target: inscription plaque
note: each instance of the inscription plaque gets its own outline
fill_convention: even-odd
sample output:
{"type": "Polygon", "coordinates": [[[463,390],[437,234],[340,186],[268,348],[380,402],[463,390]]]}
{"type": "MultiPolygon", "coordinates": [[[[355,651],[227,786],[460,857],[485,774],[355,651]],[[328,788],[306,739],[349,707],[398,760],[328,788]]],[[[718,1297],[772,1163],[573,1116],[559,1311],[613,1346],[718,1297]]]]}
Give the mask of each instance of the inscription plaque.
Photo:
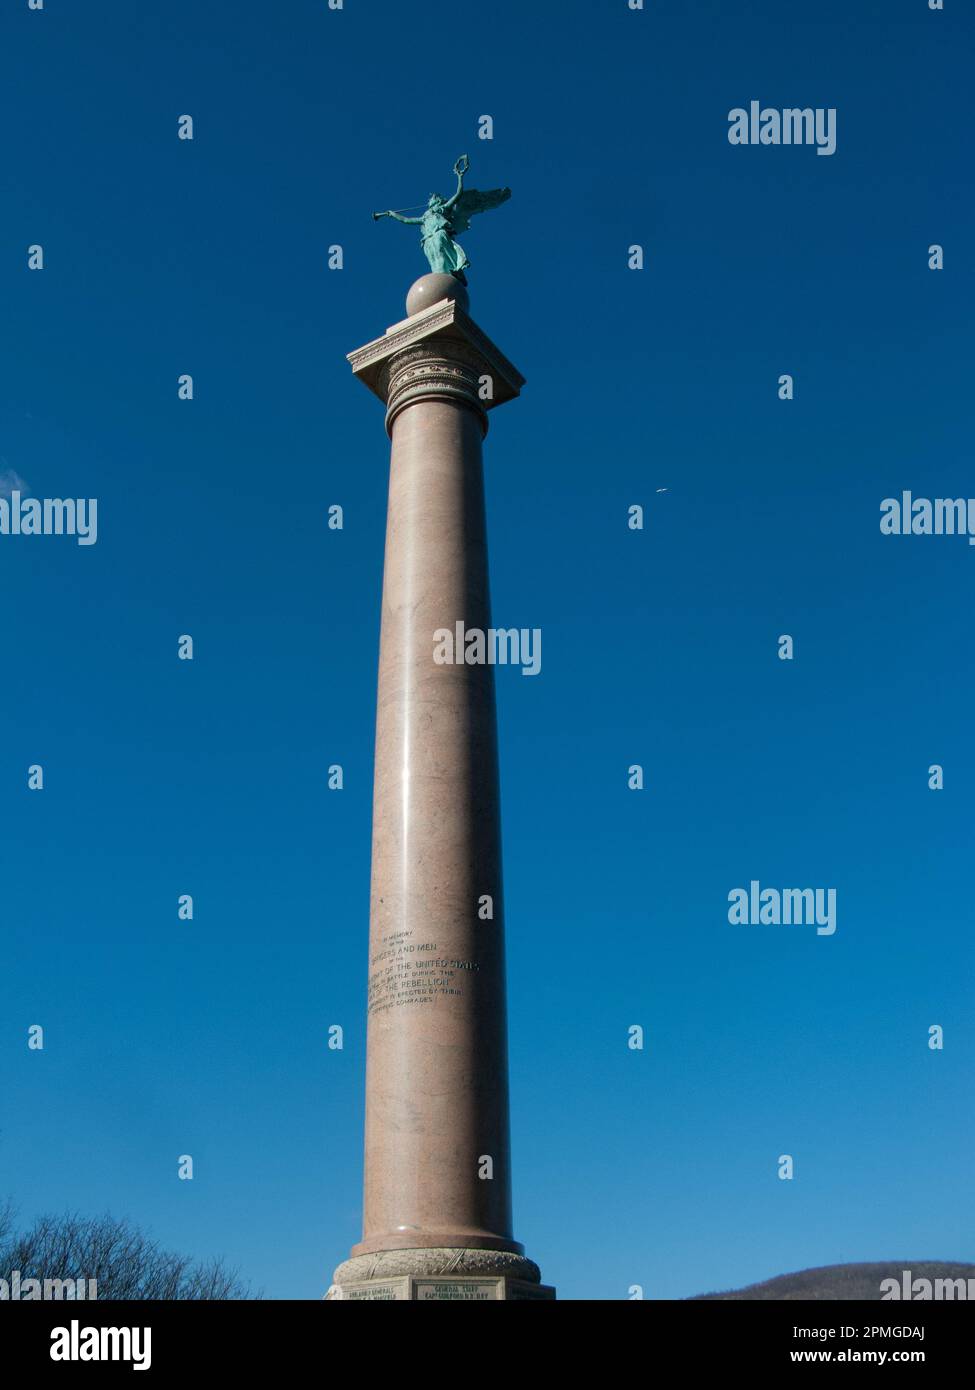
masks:
{"type": "Polygon", "coordinates": [[[367,1281],[347,1285],[342,1288],[339,1296],[343,1299],[381,1301],[410,1300],[409,1276],[404,1277],[383,1281],[367,1281]]]}
{"type": "Polygon", "coordinates": [[[414,935],[412,930],[392,933],[384,937],[380,947],[371,958],[368,988],[368,1012],[374,1016],[397,1006],[414,1004],[421,1005],[433,1003],[438,998],[462,998],[465,992],[463,986],[465,976],[481,969],[478,961],[455,957],[443,951],[436,941],[418,943],[409,939],[414,935]]]}
{"type": "Polygon", "coordinates": [[[504,1300],[505,1296],[504,1280],[501,1276],[496,1278],[440,1279],[429,1279],[415,1278],[414,1283],[413,1298],[417,1300],[462,1301],[481,1301],[504,1300]]]}

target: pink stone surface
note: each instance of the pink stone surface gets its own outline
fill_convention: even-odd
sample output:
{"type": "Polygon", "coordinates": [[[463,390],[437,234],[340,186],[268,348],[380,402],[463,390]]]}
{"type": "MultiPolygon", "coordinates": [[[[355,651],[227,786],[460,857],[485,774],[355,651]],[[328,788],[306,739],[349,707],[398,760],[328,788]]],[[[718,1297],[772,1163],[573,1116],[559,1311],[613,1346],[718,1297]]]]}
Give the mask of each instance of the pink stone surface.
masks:
{"type": "MultiPolygon", "coordinates": [[[[482,421],[475,407],[432,396],[410,402],[393,419],[377,715],[370,937],[370,967],[363,1239],[352,1254],[411,1247],[448,1246],[521,1251],[511,1234],[503,921],[493,667],[435,664],[435,630],[491,626],[481,452],[482,421]],[[493,920],[480,920],[477,905],[484,894],[493,898],[493,920]],[[488,1157],[494,1176],[481,1177],[488,1157]]],[[[442,364],[450,349],[430,343],[436,361],[442,364]]]]}

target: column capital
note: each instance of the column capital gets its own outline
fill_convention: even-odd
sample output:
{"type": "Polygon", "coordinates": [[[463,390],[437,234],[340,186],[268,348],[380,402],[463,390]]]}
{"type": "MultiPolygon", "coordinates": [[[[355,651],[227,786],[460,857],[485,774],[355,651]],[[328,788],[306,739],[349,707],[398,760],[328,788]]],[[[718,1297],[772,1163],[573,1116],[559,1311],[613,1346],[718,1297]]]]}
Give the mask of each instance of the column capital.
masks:
{"type": "Polygon", "coordinates": [[[386,425],[389,434],[398,412],[417,401],[435,399],[455,401],[475,411],[486,433],[487,411],[518,396],[526,380],[454,299],[447,298],[391,326],[383,336],[347,355],[355,375],[387,406],[386,425]]]}

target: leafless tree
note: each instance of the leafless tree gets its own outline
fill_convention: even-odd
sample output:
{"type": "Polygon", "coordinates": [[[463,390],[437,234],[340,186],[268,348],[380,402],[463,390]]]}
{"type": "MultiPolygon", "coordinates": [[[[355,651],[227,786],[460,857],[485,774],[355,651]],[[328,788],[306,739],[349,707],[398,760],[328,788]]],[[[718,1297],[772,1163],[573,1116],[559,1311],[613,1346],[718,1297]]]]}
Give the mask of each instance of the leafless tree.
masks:
{"type": "Polygon", "coordinates": [[[233,1300],[254,1297],[235,1271],[226,1269],[218,1259],[200,1263],[166,1250],[127,1220],[107,1216],[92,1218],[69,1214],[39,1217],[28,1229],[19,1231],[11,1205],[0,1207],[0,1277],[8,1278],[11,1272],[19,1269],[21,1281],[28,1279],[96,1279],[98,1300],[233,1300]]]}

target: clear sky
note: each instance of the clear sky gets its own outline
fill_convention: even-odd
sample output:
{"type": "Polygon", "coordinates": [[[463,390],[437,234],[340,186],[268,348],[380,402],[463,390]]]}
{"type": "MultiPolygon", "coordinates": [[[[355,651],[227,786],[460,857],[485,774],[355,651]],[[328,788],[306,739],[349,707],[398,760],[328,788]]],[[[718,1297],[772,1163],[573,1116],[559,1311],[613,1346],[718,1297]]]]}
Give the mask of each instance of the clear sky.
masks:
{"type": "Polygon", "coordinates": [[[905,1257],[972,1260],[972,623],[975,552],[962,537],[881,536],[883,498],[971,496],[971,16],[959,0],[931,13],[925,0],[646,0],[472,2],[187,0],[8,0],[0,20],[0,98],[4,127],[0,472],[38,497],[97,497],[98,541],[0,535],[4,625],[0,685],[0,1188],[21,1210],[127,1214],[177,1250],[224,1257],[270,1297],[317,1298],[359,1234],[371,775],[387,457],[381,405],[353,378],[344,356],[402,317],[405,289],[425,268],[414,231],[368,215],[452,190],[451,164],[468,151],[472,187],[512,186],[513,198],[466,233],[473,315],[528,378],[522,398],[495,413],[486,447],[495,621],[543,630],[541,675],[498,672],[508,940],[516,1235],[565,1297],[682,1297],[817,1264],[905,1257]],[[751,882],[837,890],[837,930],[728,923],[728,893],[751,882]],[[730,145],[728,111],[750,104],[836,109],[836,148],[730,145]],[[646,507],[645,530],[627,529],[629,505],[646,507]],[[328,764],[344,766],[344,790],[327,790],[328,764]],[[176,919],[182,893],[195,897],[194,921],[176,919]],[[195,399],[176,399],[181,373],[193,374],[195,399]],[[194,661],[177,660],[179,635],[193,635],[194,661]],[[945,246],[945,270],[928,269],[930,244],[945,246]],[[177,1179],[179,1155],[194,1156],[194,1181],[177,1179]],[[345,1050],[326,1048],[333,1023],[345,1027],[345,1050]],[[27,247],[41,244],[44,270],[27,270],[27,247]],[[180,115],[193,115],[193,142],[176,138],[180,115]],[[325,525],[334,503],[346,510],[341,534],[325,525]]]}

